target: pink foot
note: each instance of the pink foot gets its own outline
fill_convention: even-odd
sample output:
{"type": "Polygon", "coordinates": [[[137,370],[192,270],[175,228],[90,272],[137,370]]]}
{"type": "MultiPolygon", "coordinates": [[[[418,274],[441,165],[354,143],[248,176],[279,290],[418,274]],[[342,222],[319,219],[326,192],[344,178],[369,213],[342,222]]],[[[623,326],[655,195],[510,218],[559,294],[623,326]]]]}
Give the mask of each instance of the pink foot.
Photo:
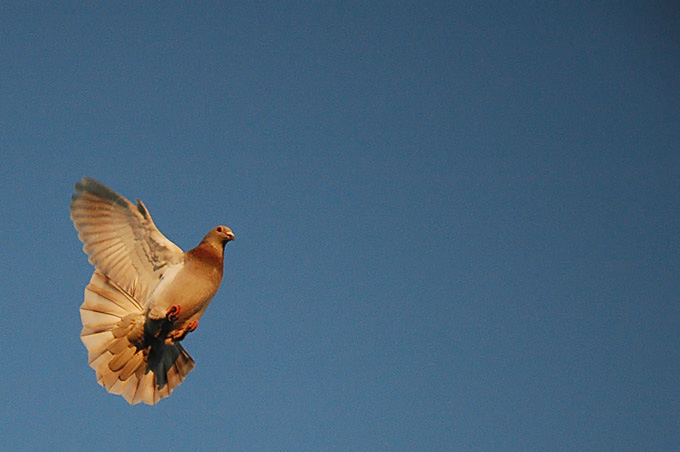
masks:
{"type": "Polygon", "coordinates": [[[166,314],[166,319],[169,321],[173,322],[177,320],[181,311],[181,307],[178,305],[172,305],[169,309],[166,314]]]}
{"type": "Polygon", "coordinates": [[[189,322],[186,327],[186,333],[189,333],[194,331],[198,326],[198,320],[194,320],[190,322],[189,322]]]}
{"type": "Polygon", "coordinates": [[[198,325],[198,320],[193,320],[185,325],[184,328],[172,331],[168,335],[166,342],[168,345],[176,343],[183,340],[189,333],[194,331],[198,325]]]}

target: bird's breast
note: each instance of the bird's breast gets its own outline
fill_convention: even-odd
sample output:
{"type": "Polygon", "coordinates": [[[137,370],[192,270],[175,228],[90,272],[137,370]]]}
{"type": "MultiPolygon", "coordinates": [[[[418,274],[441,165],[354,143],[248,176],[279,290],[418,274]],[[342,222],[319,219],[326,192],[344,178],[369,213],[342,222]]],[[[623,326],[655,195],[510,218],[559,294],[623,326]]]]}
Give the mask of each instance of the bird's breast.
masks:
{"type": "Polygon", "coordinates": [[[221,270],[213,266],[187,259],[183,263],[168,269],[164,274],[149,299],[147,311],[150,318],[159,319],[165,316],[169,308],[176,305],[181,308],[176,324],[181,325],[192,320],[198,320],[217,291],[221,282],[222,274],[221,270]]]}

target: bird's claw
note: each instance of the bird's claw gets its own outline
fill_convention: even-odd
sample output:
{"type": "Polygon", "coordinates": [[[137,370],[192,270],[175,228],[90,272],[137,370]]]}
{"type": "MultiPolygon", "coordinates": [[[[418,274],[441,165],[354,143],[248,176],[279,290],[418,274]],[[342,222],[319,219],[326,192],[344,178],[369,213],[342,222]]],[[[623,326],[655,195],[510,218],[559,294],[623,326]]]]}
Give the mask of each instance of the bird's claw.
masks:
{"type": "Polygon", "coordinates": [[[183,340],[188,334],[188,333],[192,332],[197,328],[198,324],[198,320],[194,320],[186,324],[184,328],[173,331],[169,333],[165,344],[171,345],[183,340]]]}
{"type": "Polygon", "coordinates": [[[193,320],[187,324],[186,331],[185,335],[186,334],[187,334],[194,331],[198,326],[198,320],[193,320]]]}

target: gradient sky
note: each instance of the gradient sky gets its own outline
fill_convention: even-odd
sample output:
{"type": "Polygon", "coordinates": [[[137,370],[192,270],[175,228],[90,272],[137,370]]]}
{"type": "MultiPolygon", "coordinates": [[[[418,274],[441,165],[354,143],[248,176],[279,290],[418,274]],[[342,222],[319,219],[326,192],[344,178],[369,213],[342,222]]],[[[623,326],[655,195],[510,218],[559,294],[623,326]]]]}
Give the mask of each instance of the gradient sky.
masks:
{"type": "Polygon", "coordinates": [[[0,3],[0,215],[2,311],[0,394],[0,450],[571,451],[676,451],[680,446],[680,10],[674,2],[332,2],[7,2],[0,3]],[[183,342],[198,366],[172,395],[155,406],[132,406],[98,386],[80,339],[79,306],[92,271],[69,218],[68,206],[74,183],[84,175],[94,177],[130,199],[142,198],[162,233],[184,249],[190,249],[217,223],[233,228],[237,240],[227,246],[225,281],[198,328],[183,342]]]}

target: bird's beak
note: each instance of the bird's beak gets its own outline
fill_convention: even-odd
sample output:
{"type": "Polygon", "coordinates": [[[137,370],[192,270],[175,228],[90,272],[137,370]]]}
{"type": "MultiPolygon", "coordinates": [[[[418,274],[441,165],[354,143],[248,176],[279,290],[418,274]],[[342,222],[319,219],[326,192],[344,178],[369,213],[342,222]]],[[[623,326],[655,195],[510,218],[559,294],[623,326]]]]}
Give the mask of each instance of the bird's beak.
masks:
{"type": "Polygon", "coordinates": [[[226,239],[225,239],[223,244],[225,244],[230,241],[233,241],[235,238],[234,234],[232,232],[228,232],[226,235],[226,239]]]}

